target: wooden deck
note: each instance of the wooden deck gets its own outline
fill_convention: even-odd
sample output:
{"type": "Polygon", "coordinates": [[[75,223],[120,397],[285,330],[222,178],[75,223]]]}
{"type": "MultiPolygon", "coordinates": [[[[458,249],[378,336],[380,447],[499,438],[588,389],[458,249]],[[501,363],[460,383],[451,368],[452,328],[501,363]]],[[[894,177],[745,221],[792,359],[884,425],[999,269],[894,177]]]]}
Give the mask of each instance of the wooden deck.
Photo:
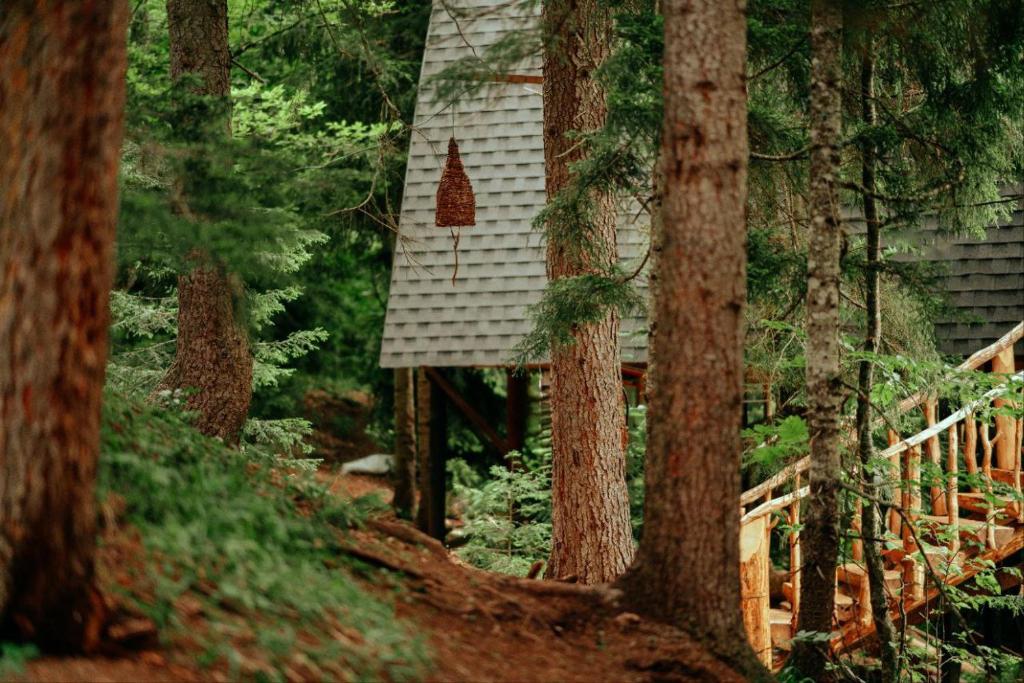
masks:
{"type": "MultiPolygon", "coordinates": [[[[889,431],[889,447],[877,455],[889,461],[896,507],[884,522],[890,549],[884,551],[885,585],[892,620],[914,619],[948,587],[965,583],[992,566],[1002,566],[1024,547],[1024,509],[1022,463],[1024,421],[990,411],[1019,398],[1024,372],[1014,374],[1013,345],[1024,336],[1023,322],[996,343],[972,355],[958,369],[977,370],[990,361],[992,371],[1006,376],[1008,381],[971,404],[960,407],[941,419],[935,397],[917,395],[900,403],[899,412],[921,409],[927,428],[907,437],[889,431]],[[945,474],[940,486],[922,480],[922,458],[927,468],[945,474]],[[961,482],[975,484],[975,488],[961,487],[961,482]],[[961,468],[971,477],[966,481],[961,468]]],[[[751,644],[766,665],[782,666],[798,623],[802,558],[799,529],[802,500],[809,495],[806,476],[810,461],[806,456],[741,496],[741,566],[744,618],[751,644]],[[781,520],[795,529],[781,538],[789,547],[789,567],[780,597],[770,595],[772,528],[781,520]]],[[[854,538],[838,570],[832,646],[836,652],[856,649],[875,633],[869,598],[870,588],[863,561],[859,501],[850,528],[844,531],[854,538]]]]}

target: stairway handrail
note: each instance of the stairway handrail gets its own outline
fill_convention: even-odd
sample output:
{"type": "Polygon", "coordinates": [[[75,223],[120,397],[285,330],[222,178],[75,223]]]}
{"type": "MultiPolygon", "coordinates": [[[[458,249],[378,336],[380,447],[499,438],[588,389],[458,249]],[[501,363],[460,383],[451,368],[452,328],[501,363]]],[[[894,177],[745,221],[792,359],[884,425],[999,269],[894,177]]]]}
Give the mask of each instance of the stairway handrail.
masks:
{"type": "MultiPolygon", "coordinates": [[[[908,449],[916,446],[941,433],[971,415],[980,407],[1003,395],[1010,387],[1010,382],[1000,385],[989,391],[981,397],[967,404],[944,419],[916,434],[900,441],[880,452],[877,457],[886,458],[897,455],[908,449]]],[[[1011,376],[1011,381],[1024,381],[1024,370],[1011,376]]]]}
{"type": "MultiPolygon", "coordinates": [[[[741,494],[740,501],[741,506],[746,506],[762,498],[772,490],[796,475],[809,469],[811,456],[807,455],[788,465],[771,477],[741,494]]],[[[994,343],[974,353],[955,368],[959,371],[975,370],[1024,337],[1024,320],[994,343]]],[[[927,394],[922,391],[901,401],[897,406],[897,411],[902,414],[927,400],[927,394]]],[[[894,452],[900,453],[903,449],[894,452]]]]}

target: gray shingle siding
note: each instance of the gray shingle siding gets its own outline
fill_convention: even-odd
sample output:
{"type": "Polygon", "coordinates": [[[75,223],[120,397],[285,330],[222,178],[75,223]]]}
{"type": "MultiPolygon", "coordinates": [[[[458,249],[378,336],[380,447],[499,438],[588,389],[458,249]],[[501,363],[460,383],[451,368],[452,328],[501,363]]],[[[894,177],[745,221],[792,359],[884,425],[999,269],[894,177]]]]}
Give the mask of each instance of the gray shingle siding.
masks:
{"type": "MultiPolygon", "coordinates": [[[[458,26],[441,5],[435,3],[429,27],[408,162],[403,202],[380,360],[382,367],[442,366],[498,366],[508,363],[514,346],[533,326],[527,308],[538,301],[546,284],[544,243],[540,234],[531,227],[534,216],[545,205],[541,85],[493,83],[480,92],[460,97],[455,108],[455,135],[477,199],[476,226],[461,229],[458,256],[458,272],[454,287],[451,281],[454,265],[453,243],[448,229],[434,227],[435,195],[452,127],[452,112],[436,101],[427,81],[453,62],[473,54],[466,41],[480,54],[509,31],[533,25],[536,17],[523,14],[522,2],[508,5],[490,0],[463,0],[458,6],[467,8],[471,17],[460,17],[458,26]]],[[[624,225],[619,234],[620,255],[633,264],[647,241],[635,227],[624,225]]],[[[623,336],[623,360],[643,360],[644,339],[632,333],[623,336]]],[[[515,73],[540,75],[540,61],[535,59],[515,69],[515,73]]],[[[623,326],[627,331],[642,328],[642,322],[634,319],[623,326]]]]}
{"type": "MultiPolygon", "coordinates": [[[[937,321],[936,332],[942,351],[949,354],[965,356],[993,342],[1024,319],[1024,213],[1019,206],[1006,223],[988,228],[985,240],[944,237],[933,228],[926,231],[926,245],[922,258],[940,264],[945,272],[940,281],[941,289],[947,293],[951,303],[959,311],[957,316],[937,321]]],[[[1016,353],[1024,355],[1024,344],[1018,344],[1016,353]]],[[[1024,188],[1018,187],[1010,189],[1018,194],[1024,188]]]]}
{"type": "MultiPolygon", "coordinates": [[[[541,235],[532,228],[533,218],[545,204],[541,85],[496,83],[457,101],[454,126],[466,169],[477,198],[477,225],[461,229],[458,276],[453,287],[451,280],[454,264],[453,244],[448,230],[434,227],[434,200],[452,126],[452,112],[436,101],[427,80],[458,60],[484,51],[512,29],[535,26],[536,16],[523,14],[523,3],[507,4],[498,0],[460,0],[470,17],[460,17],[458,27],[442,6],[435,2],[427,38],[400,220],[400,236],[393,268],[380,362],[382,367],[447,366],[499,366],[508,363],[514,346],[532,327],[528,307],[538,301],[546,284],[544,244],[541,235]]],[[[960,311],[975,322],[942,319],[935,326],[942,352],[965,356],[993,342],[1024,318],[1024,213],[1019,208],[1007,224],[989,229],[986,241],[945,237],[933,225],[912,238],[925,246],[918,258],[943,263],[948,271],[939,284],[960,311]]],[[[634,268],[646,244],[644,230],[624,219],[619,235],[620,255],[634,268]]],[[[643,361],[646,341],[641,320],[633,319],[623,324],[622,353],[624,361],[643,361]]],[[[516,69],[514,73],[540,75],[540,62],[536,58],[516,69]]],[[[857,232],[856,215],[850,215],[850,229],[857,232]]]]}

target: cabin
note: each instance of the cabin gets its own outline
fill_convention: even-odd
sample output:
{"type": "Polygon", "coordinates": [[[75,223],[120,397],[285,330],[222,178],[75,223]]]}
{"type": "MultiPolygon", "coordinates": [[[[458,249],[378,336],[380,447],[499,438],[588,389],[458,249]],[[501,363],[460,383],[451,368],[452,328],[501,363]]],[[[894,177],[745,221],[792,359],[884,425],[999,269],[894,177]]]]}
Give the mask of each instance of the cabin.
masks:
{"type": "MultiPolygon", "coordinates": [[[[429,387],[416,392],[419,406],[431,405],[431,432],[423,428],[419,440],[432,442],[429,458],[434,491],[423,491],[433,512],[432,534],[443,536],[444,492],[444,409],[454,407],[495,450],[505,452],[522,447],[527,403],[526,377],[507,372],[508,421],[503,434],[483,419],[445,376],[445,368],[508,368],[517,343],[531,328],[530,306],[537,303],[547,282],[543,239],[531,222],[545,203],[541,71],[539,55],[459,98],[452,107],[439,100],[433,78],[454,62],[481,54],[510,32],[536,27],[538,8],[535,3],[502,3],[491,0],[434,3],[427,36],[411,140],[380,359],[383,368],[419,368],[429,387]],[[439,228],[434,225],[435,197],[448,146],[454,135],[476,195],[476,225],[462,228],[439,228]]],[[[1019,207],[1008,224],[991,228],[986,241],[947,238],[934,228],[922,257],[949,265],[942,283],[965,318],[945,320],[937,326],[942,352],[965,356],[995,341],[1024,317],[1024,212],[1019,207]]],[[[624,382],[642,391],[646,355],[645,320],[623,320],[622,353],[624,382]]],[[[623,211],[618,238],[620,257],[631,270],[644,259],[648,226],[632,212],[623,211]]],[[[1024,358],[1024,345],[1017,344],[1017,355],[1024,358]]]]}
{"type": "MultiPolygon", "coordinates": [[[[541,64],[539,58],[530,59],[477,90],[460,97],[452,107],[438,100],[432,78],[456,61],[482,53],[508,33],[536,26],[538,6],[498,3],[491,0],[463,0],[457,3],[434,3],[427,36],[411,140],[380,360],[382,368],[418,368],[429,379],[429,392],[417,391],[419,405],[429,402],[434,432],[444,427],[443,412],[448,405],[459,411],[482,439],[500,453],[520,448],[524,437],[528,376],[507,372],[508,424],[503,435],[486,422],[445,376],[445,368],[509,368],[515,345],[531,329],[530,307],[538,301],[547,282],[544,243],[531,221],[545,202],[545,189],[542,121],[541,64]],[[476,197],[476,222],[470,227],[448,229],[435,227],[435,196],[451,136],[455,136],[476,197]]],[[[645,356],[644,319],[623,320],[622,357],[626,383],[642,383],[645,356]]],[[[618,236],[620,258],[633,269],[644,259],[646,228],[624,212],[618,236]]],[[[435,493],[423,492],[436,512],[433,533],[442,534],[444,490],[435,493]]],[[[431,467],[444,471],[444,449],[440,446],[430,452],[431,467]]],[[[442,443],[436,435],[425,438],[419,439],[442,443]]],[[[443,488],[443,475],[433,478],[443,488]]]]}

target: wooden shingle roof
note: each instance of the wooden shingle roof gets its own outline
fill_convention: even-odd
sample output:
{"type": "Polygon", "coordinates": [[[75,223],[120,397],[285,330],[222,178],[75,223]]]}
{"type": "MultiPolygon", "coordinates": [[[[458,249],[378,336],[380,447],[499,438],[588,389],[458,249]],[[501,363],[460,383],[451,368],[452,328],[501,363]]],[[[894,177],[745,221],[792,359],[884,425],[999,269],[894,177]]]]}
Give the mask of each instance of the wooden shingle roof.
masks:
{"type": "MultiPolygon", "coordinates": [[[[434,226],[435,195],[453,125],[452,110],[436,99],[430,79],[457,60],[483,52],[508,32],[536,24],[535,9],[493,0],[463,0],[456,4],[468,14],[455,20],[439,2],[434,3],[425,49],[404,192],[380,361],[382,367],[453,366],[500,366],[509,363],[515,344],[533,327],[528,308],[539,300],[546,283],[543,236],[532,227],[533,218],[545,203],[541,84],[496,82],[456,101],[453,127],[476,197],[476,226],[460,228],[457,277],[452,284],[455,260],[450,230],[434,226]]],[[[645,340],[634,332],[643,322],[634,319],[623,326],[622,360],[630,361],[643,359],[645,340]]],[[[625,221],[619,235],[620,256],[634,264],[647,239],[625,221]]],[[[539,58],[515,68],[516,75],[541,75],[539,58]]]]}

